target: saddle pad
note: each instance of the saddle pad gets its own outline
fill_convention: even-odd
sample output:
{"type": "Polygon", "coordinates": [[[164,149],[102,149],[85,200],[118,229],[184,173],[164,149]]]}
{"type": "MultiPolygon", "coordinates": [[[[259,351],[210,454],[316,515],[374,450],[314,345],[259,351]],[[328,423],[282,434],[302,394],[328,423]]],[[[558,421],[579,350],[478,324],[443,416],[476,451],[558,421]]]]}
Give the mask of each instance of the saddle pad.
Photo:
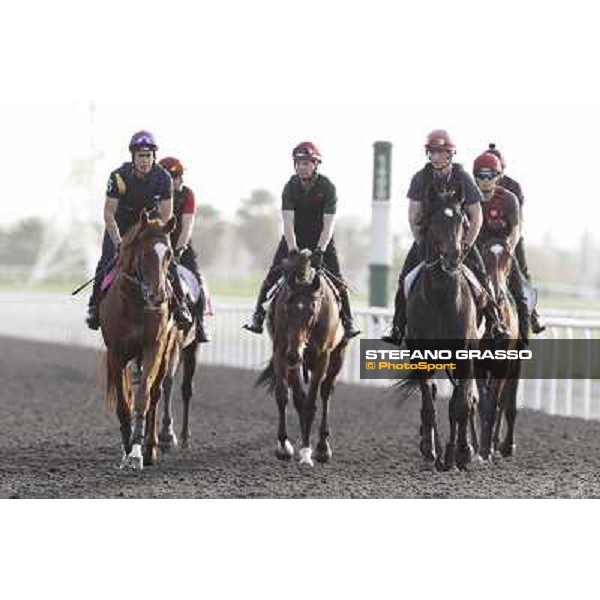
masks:
{"type": "Polygon", "coordinates": [[[404,283],[404,294],[406,299],[408,299],[409,294],[415,282],[418,275],[424,266],[424,262],[421,262],[409,272],[405,278],[404,283]]]}
{"type": "Polygon", "coordinates": [[[118,272],[118,270],[116,263],[104,276],[102,280],[100,289],[103,293],[111,286],[115,279],[118,272]]]}
{"type": "Polygon", "coordinates": [[[184,294],[188,296],[193,304],[196,303],[200,295],[200,284],[192,271],[181,265],[177,265],[177,271],[184,294]]]}
{"type": "MultiPolygon", "coordinates": [[[[184,293],[190,300],[192,304],[196,304],[200,296],[200,283],[192,271],[181,265],[177,265],[177,271],[181,284],[182,289],[184,293]]],[[[215,315],[207,284],[203,279],[205,301],[205,307],[204,314],[211,316],[215,315]]]]}

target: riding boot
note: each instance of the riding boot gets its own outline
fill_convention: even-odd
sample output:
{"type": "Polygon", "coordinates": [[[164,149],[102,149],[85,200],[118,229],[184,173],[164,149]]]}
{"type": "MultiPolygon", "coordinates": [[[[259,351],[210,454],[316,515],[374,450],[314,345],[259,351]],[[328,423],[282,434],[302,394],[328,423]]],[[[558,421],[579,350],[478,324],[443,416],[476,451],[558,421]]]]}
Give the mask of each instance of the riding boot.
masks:
{"type": "Polygon", "coordinates": [[[94,283],[94,289],[90,297],[88,305],[88,310],[86,318],[86,323],[89,328],[93,330],[98,330],[100,326],[99,309],[99,290],[96,289],[96,285],[94,283]]]}
{"type": "Polygon", "coordinates": [[[488,297],[488,299],[483,309],[483,313],[490,326],[490,332],[493,338],[497,340],[506,340],[510,338],[510,335],[500,313],[498,306],[496,302],[492,284],[489,277],[483,278],[483,276],[480,280],[488,297]]]}
{"type": "Polygon", "coordinates": [[[186,302],[180,280],[174,262],[169,267],[169,277],[173,291],[173,301],[172,305],[174,318],[178,328],[180,329],[184,329],[190,326],[193,320],[192,316],[186,302]]]}
{"type": "Polygon", "coordinates": [[[346,339],[350,339],[360,334],[361,330],[356,325],[352,316],[348,292],[345,287],[340,286],[338,289],[341,305],[341,317],[346,339]]]}
{"type": "Polygon", "coordinates": [[[195,306],[196,328],[196,333],[195,338],[198,343],[206,343],[212,341],[205,329],[204,318],[205,305],[206,303],[204,291],[201,288],[200,295],[198,301],[195,306]]]}
{"type": "Polygon", "coordinates": [[[266,311],[263,306],[267,299],[268,292],[271,286],[269,281],[265,279],[262,284],[260,289],[259,294],[254,312],[251,318],[251,322],[243,325],[243,328],[253,333],[262,334],[264,321],[266,315],[266,311]]]}
{"type": "Polygon", "coordinates": [[[532,312],[530,317],[531,321],[531,329],[533,333],[537,335],[542,332],[546,329],[546,325],[535,307],[532,312]]]}
{"type": "Polygon", "coordinates": [[[395,310],[391,329],[389,333],[381,338],[385,342],[399,346],[401,345],[404,337],[406,322],[406,300],[403,287],[403,281],[400,281],[395,298],[395,310]]]}
{"type": "Polygon", "coordinates": [[[519,330],[520,344],[523,347],[527,347],[529,342],[529,312],[527,303],[525,299],[517,302],[517,309],[519,330]]]}

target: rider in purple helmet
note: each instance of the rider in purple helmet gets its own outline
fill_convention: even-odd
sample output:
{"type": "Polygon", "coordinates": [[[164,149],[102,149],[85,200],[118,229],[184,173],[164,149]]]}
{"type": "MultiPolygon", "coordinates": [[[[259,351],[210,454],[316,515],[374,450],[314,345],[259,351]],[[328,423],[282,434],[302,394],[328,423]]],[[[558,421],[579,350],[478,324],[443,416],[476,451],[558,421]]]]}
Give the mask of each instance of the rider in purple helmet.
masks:
{"type": "MultiPolygon", "coordinates": [[[[90,298],[86,322],[90,328],[95,330],[99,328],[99,314],[100,286],[104,274],[118,252],[122,237],[132,226],[138,222],[142,211],[146,209],[151,217],[160,218],[166,222],[173,214],[173,182],[168,172],[156,162],[156,152],[158,148],[153,133],[143,130],[135,133],[130,140],[129,147],[132,162],[126,162],[110,174],[107,185],[104,212],[105,230],[102,247],[102,254],[96,270],[92,294],[90,298]]],[[[185,303],[175,306],[175,318],[182,327],[193,319],[185,303]]]]}

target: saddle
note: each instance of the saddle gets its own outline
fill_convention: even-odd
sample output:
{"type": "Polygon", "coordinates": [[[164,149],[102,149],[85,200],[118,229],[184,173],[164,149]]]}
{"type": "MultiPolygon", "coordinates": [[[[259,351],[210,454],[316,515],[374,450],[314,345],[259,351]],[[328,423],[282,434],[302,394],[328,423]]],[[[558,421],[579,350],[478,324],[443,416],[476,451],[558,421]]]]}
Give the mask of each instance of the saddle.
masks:
{"type": "MultiPolygon", "coordinates": [[[[204,291],[205,303],[204,315],[214,316],[214,312],[207,284],[203,277],[201,283],[192,271],[181,265],[177,265],[177,273],[184,296],[185,301],[191,306],[195,305],[199,300],[201,292],[204,291]]],[[[114,265],[104,276],[102,280],[100,289],[103,294],[107,292],[114,282],[119,271],[117,265],[114,265]]],[[[173,294],[172,286],[168,283],[168,290],[169,295],[173,294]]]]}
{"type": "MultiPolygon", "coordinates": [[[[270,305],[274,305],[275,301],[281,292],[285,284],[286,280],[284,275],[282,275],[269,290],[267,294],[267,301],[270,305]]],[[[338,290],[332,280],[326,272],[320,272],[323,278],[330,288],[339,306],[341,306],[341,299],[338,290]]]]}
{"type": "MultiPolygon", "coordinates": [[[[478,306],[484,301],[485,291],[477,278],[468,266],[462,263],[461,268],[462,272],[466,279],[473,294],[475,301],[478,306]]],[[[404,294],[407,301],[409,296],[409,295],[415,283],[425,264],[423,260],[406,275],[404,282],[404,294]]]]}

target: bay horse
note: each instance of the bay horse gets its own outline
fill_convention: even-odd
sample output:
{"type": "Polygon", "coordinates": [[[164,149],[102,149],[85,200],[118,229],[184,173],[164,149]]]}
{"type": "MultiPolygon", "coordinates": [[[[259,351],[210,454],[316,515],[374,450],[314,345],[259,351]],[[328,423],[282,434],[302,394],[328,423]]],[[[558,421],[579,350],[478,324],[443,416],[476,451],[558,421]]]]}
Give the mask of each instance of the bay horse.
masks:
{"type": "Polygon", "coordinates": [[[166,281],[168,268],[172,253],[169,235],[177,223],[174,216],[165,223],[158,219],[150,219],[145,211],[141,213],[140,220],[123,236],[117,260],[118,273],[114,282],[100,303],[100,321],[102,334],[106,347],[106,397],[109,408],[115,406],[119,420],[124,454],[120,468],[128,466],[138,469],[155,462],[157,455],[156,411],[167,363],[166,358],[175,340],[175,326],[169,312],[166,281]],[[133,395],[129,362],[135,359],[141,366],[141,382],[133,395]]]}
{"type": "Polygon", "coordinates": [[[197,365],[200,345],[196,340],[195,329],[195,316],[194,321],[183,330],[176,329],[174,342],[168,351],[166,357],[166,373],[162,384],[163,398],[163,414],[162,427],[159,437],[160,448],[163,452],[167,452],[177,447],[178,441],[173,428],[172,401],[172,391],[174,379],[181,362],[183,363],[183,370],[181,388],[183,403],[183,409],[181,435],[181,448],[188,448],[191,435],[189,423],[189,415],[190,403],[193,392],[193,380],[197,365]]]}
{"type": "MultiPolygon", "coordinates": [[[[407,329],[406,342],[409,350],[435,349],[464,350],[472,349],[477,336],[477,307],[474,296],[463,267],[463,242],[464,228],[461,204],[454,202],[438,202],[425,210],[420,221],[420,227],[424,260],[407,300],[407,329]]],[[[472,457],[472,449],[468,439],[468,428],[473,409],[473,367],[471,359],[455,361],[456,369],[449,377],[454,388],[449,406],[450,436],[442,462],[442,447],[436,419],[435,404],[437,387],[429,381],[434,373],[430,371],[411,371],[410,375],[396,385],[401,392],[414,390],[418,385],[422,396],[420,440],[420,450],[426,465],[441,469],[466,468],[472,457]]]]}
{"type": "Polygon", "coordinates": [[[329,424],[329,404],[337,377],[343,365],[344,356],[348,341],[344,336],[339,305],[333,286],[321,271],[315,271],[311,266],[311,250],[304,249],[296,255],[285,260],[283,265],[285,282],[268,309],[267,325],[273,346],[272,356],[267,367],[259,376],[255,386],[264,385],[270,393],[274,393],[279,413],[278,439],[275,456],[281,460],[290,460],[294,454],[294,449],[288,437],[286,411],[290,388],[295,408],[299,416],[301,432],[300,464],[314,466],[310,441],[312,427],[317,409],[317,398],[320,391],[322,410],[319,437],[314,456],[318,462],[327,463],[332,457],[329,424]],[[308,392],[303,388],[308,383],[308,392]]]}
{"type": "MultiPolygon", "coordinates": [[[[481,438],[480,455],[482,459],[487,460],[491,453],[510,457],[514,451],[514,432],[517,409],[517,392],[521,366],[518,360],[495,361],[476,360],[475,369],[479,401],[480,432],[481,438]],[[507,422],[506,434],[502,444],[499,440],[503,413],[507,422]]],[[[478,242],[487,272],[490,276],[495,296],[503,321],[508,328],[509,338],[502,347],[506,349],[516,349],[519,338],[518,314],[515,302],[508,288],[508,282],[513,264],[513,258],[507,246],[507,239],[503,237],[490,237],[478,242]]],[[[491,335],[486,330],[481,345],[482,349],[493,346],[497,347],[497,342],[492,344],[491,335]]]]}

